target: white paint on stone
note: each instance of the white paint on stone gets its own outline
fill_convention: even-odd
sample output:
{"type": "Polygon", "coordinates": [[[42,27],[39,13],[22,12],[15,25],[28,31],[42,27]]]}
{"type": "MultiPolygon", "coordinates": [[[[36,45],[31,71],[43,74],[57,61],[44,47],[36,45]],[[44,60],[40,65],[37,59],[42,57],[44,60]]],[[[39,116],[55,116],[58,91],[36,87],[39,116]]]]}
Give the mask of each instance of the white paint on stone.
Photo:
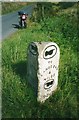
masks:
{"type": "MultiPolygon", "coordinates": [[[[58,81],[58,70],[59,62],[60,52],[59,48],[57,44],[53,42],[33,42],[32,45],[37,47],[36,48],[36,49],[33,47],[31,48],[34,48],[34,50],[32,49],[28,51],[28,63],[27,67],[28,74],[27,74],[29,79],[28,80],[30,81],[31,85],[37,88],[36,90],[37,92],[37,99],[39,102],[43,102],[52,95],[53,92],[57,89],[58,81]],[[30,64],[30,67],[28,67],[29,66],[30,64]],[[35,53],[36,50],[36,54],[35,53]]],[[[31,46],[31,44],[29,45],[31,46]]]]}

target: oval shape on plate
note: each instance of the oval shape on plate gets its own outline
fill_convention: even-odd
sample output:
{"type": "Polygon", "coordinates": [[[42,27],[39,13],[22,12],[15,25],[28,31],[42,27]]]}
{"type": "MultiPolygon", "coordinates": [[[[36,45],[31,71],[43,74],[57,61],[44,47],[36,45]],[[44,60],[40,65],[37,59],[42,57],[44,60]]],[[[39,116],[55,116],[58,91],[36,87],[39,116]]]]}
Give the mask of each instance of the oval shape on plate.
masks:
{"type": "Polygon", "coordinates": [[[45,82],[44,87],[44,89],[48,89],[52,87],[54,83],[54,79],[50,79],[50,80],[45,82]]]}
{"type": "Polygon", "coordinates": [[[49,59],[55,56],[57,52],[57,47],[55,45],[51,45],[47,47],[46,47],[43,54],[43,58],[45,59],[49,59]]]}

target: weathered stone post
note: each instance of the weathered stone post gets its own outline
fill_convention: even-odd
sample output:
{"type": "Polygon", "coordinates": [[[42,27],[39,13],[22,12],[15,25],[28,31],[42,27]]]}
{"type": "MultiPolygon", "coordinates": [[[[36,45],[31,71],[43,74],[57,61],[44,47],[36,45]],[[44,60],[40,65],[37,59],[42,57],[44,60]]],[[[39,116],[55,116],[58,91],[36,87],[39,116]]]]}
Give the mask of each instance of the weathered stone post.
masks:
{"type": "Polygon", "coordinates": [[[43,102],[52,95],[52,93],[56,90],[58,83],[58,70],[59,62],[60,52],[59,48],[57,44],[53,42],[34,42],[30,43],[28,50],[27,71],[27,76],[28,80],[33,87],[35,91],[37,94],[37,99],[39,102],[43,102]]]}

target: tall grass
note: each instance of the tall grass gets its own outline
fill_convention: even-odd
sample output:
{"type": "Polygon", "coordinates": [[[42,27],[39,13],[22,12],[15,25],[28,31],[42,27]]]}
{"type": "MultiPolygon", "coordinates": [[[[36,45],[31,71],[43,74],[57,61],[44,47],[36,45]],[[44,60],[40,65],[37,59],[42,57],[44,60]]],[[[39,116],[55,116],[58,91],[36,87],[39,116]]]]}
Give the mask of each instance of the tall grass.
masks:
{"type": "Polygon", "coordinates": [[[1,9],[2,14],[6,14],[20,9],[25,6],[29,4],[26,2],[3,2],[1,3],[2,9],[2,11],[1,9]]]}
{"type": "Polygon", "coordinates": [[[20,30],[9,38],[5,39],[6,40],[2,42],[2,71],[3,75],[2,84],[3,84],[2,89],[2,114],[3,118],[78,118],[77,107],[78,102],[77,99],[77,84],[78,80],[77,76],[78,72],[77,65],[77,41],[78,39],[77,34],[77,30],[75,21],[75,16],[73,16],[74,20],[74,24],[72,24],[73,19],[70,17],[66,15],[59,15],[61,16],[56,16],[45,21],[44,23],[42,21],[40,24],[32,23],[29,25],[27,29],[21,30],[20,30]],[[35,96],[32,88],[29,84],[27,80],[27,69],[26,71],[27,65],[27,54],[28,44],[32,41],[51,41],[55,42],[59,45],[60,49],[60,59],[58,85],[57,91],[43,104],[38,103],[36,100],[36,96],[35,96]],[[45,22],[46,26],[44,25],[45,22]]]}

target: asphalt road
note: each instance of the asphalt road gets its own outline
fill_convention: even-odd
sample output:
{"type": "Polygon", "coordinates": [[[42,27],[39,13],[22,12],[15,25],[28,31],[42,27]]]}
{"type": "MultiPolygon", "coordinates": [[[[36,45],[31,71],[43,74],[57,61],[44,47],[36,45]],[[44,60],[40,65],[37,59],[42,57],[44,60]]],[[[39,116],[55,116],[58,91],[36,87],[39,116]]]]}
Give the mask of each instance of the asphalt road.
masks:
{"type": "MultiPolygon", "coordinates": [[[[0,31],[1,32],[0,36],[0,40],[4,40],[6,38],[10,35],[17,31],[18,29],[19,28],[15,27],[19,25],[18,20],[18,11],[4,15],[0,16],[1,22],[1,27],[2,29],[0,31]]],[[[26,11],[25,12],[26,14],[27,12],[29,17],[30,17],[32,13],[34,6],[35,5],[29,5],[20,10],[26,11]]]]}

